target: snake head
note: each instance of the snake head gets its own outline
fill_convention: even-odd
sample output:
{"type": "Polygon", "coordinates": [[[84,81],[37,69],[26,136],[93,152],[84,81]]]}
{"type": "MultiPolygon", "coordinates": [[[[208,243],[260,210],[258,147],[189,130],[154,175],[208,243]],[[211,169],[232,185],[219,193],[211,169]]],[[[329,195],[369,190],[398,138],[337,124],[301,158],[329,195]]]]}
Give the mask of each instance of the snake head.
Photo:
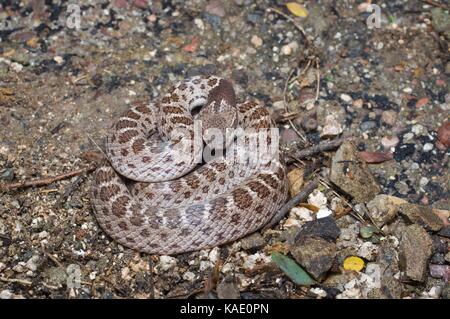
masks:
{"type": "Polygon", "coordinates": [[[238,124],[238,113],[236,105],[236,98],[233,86],[230,81],[221,79],[216,87],[211,90],[209,94],[205,105],[200,112],[198,117],[202,122],[202,128],[203,138],[206,143],[214,148],[224,149],[231,141],[227,133],[234,130],[238,124]]]}

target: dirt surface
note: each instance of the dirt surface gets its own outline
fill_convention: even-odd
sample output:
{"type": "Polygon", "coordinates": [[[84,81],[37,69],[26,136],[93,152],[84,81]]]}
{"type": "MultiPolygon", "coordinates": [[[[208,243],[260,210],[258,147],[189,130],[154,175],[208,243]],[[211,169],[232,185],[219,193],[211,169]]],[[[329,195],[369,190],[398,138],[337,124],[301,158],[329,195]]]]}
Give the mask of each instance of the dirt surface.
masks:
{"type": "MultiPolygon", "coordinates": [[[[4,184],[57,175],[96,165],[90,158],[101,146],[114,119],[132,105],[156,99],[175,81],[197,74],[214,74],[232,79],[240,101],[251,97],[266,105],[275,115],[284,113],[283,99],[285,84],[293,69],[300,80],[289,84],[286,91],[290,111],[301,113],[293,121],[299,128],[310,116],[320,127],[302,125],[311,144],[341,133],[355,135],[357,151],[392,153],[392,159],[369,165],[382,193],[399,197],[407,202],[450,211],[450,182],[448,141],[437,132],[449,118],[450,102],[448,12],[423,1],[385,1],[381,7],[381,28],[369,29],[365,21],[370,15],[358,1],[303,1],[308,17],[296,17],[286,9],[285,1],[196,1],[116,1],[77,1],[81,13],[80,28],[73,28],[67,1],[0,1],[0,183],[4,184]],[[320,87],[317,103],[303,103],[316,95],[316,62],[301,76],[308,60],[319,61],[320,87]],[[327,114],[335,115],[338,134],[323,135],[327,114]],[[310,39],[309,44],[292,22],[269,8],[276,8],[301,25],[310,39]]],[[[325,188],[318,190],[328,198],[327,205],[341,230],[332,264],[320,284],[311,288],[295,284],[270,261],[270,253],[275,250],[288,253],[287,233],[309,220],[291,213],[292,226],[286,225],[287,221],[262,234],[262,242],[246,250],[241,241],[223,247],[171,257],[143,255],[123,247],[110,240],[98,226],[90,204],[91,174],[85,173],[41,187],[4,191],[0,195],[0,298],[159,298],[199,296],[206,289],[210,297],[229,295],[233,292],[243,298],[345,298],[380,297],[366,292],[357,275],[341,270],[345,257],[357,254],[364,242],[358,233],[365,224],[350,214],[341,217],[332,201],[341,199],[325,188]],[[75,287],[69,283],[75,277],[75,287]]],[[[409,270],[395,252],[400,267],[391,274],[398,281],[399,293],[382,297],[442,298],[450,295],[447,281],[450,277],[448,247],[449,239],[435,230],[426,229],[435,245],[430,256],[425,256],[425,278],[406,279],[409,270]],[[430,277],[430,264],[441,266],[446,275],[430,277]]],[[[411,221],[398,214],[385,232],[385,239],[372,244],[380,248],[372,260],[366,256],[363,261],[383,264],[380,251],[398,250],[410,254],[407,244],[397,245],[420,232],[408,225],[411,221]],[[407,236],[399,235],[404,226],[407,236]]],[[[330,167],[332,153],[303,160],[305,170],[330,167]]],[[[302,143],[289,124],[281,122],[283,144],[302,143]]],[[[448,8],[448,1],[435,1],[448,8]]]]}

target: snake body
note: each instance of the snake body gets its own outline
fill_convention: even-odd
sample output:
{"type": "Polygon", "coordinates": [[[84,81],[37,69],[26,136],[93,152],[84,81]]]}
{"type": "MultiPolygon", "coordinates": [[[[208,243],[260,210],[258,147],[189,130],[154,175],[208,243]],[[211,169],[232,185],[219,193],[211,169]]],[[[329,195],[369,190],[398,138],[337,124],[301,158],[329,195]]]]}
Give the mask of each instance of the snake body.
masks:
{"type": "MultiPolygon", "coordinates": [[[[196,133],[195,120],[199,118],[202,122],[201,134],[205,133],[209,128],[217,128],[221,133],[227,128],[243,128],[243,140],[249,143],[249,136],[275,127],[268,111],[251,100],[237,105],[233,87],[229,81],[213,76],[192,78],[175,84],[159,102],[133,107],[124,113],[112,127],[106,143],[106,152],[109,162],[97,168],[94,174],[92,190],[92,202],[97,220],[106,233],[120,244],[139,251],[154,254],[175,254],[208,248],[231,242],[255,231],[264,226],[287,199],[287,183],[284,165],[278,160],[278,156],[271,156],[270,160],[262,163],[247,159],[236,160],[240,155],[255,152],[252,148],[243,151],[238,147],[225,150],[229,156],[212,156],[210,160],[197,161],[204,151],[203,147],[196,147],[194,143],[183,143],[192,140],[196,133]],[[203,106],[198,114],[194,114],[198,106],[203,106]]],[[[276,142],[269,136],[264,135],[264,141],[271,146],[276,142]]],[[[229,140],[216,145],[229,147],[229,140]]],[[[204,143],[212,140],[204,137],[204,143]]]]}

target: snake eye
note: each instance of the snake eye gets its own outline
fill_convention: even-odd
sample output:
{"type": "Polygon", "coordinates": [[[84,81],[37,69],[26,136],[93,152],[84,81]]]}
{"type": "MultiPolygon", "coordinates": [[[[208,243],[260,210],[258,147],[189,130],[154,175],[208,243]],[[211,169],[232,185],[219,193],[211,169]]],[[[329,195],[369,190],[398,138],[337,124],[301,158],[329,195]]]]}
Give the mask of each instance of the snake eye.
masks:
{"type": "Polygon", "coordinates": [[[192,108],[190,112],[193,117],[196,117],[200,112],[203,106],[204,105],[199,105],[195,106],[194,108],[192,108]]]}

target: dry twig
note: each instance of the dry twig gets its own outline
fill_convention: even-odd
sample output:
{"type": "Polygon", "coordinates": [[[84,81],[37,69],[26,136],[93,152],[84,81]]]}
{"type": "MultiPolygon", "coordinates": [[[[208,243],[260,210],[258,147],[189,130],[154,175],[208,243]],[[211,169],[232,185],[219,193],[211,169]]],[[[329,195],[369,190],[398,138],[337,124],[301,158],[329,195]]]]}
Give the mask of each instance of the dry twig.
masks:
{"type": "Polygon", "coordinates": [[[294,152],[294,154],[286,154],[287,156],[292,158],[293,159],[298,160],[318,154],[322,152],[327,151],[333,150],[340,146],[340,145],[349,138],[345,137],[342,137],[344,138],[340,138],[329,141],[323,141],[316,145],[314,145],[305,149],[299,150],[294,152]]]}
{"type": "Polygon", "coordinates": [[[32,285],[32,282],[27,280],[11,278],[0,277],[0,281],[12,283],[16,283],[29,286],[32,285]]]}
{"type": "Polygon", "coordinates": [[[443,9],[446,10],[450,10],[450,8],[444,4],[443,3],[439,3],[435,1],[431,0],[423,0],[421,1],[432,6],[438,7],[443,9]]]}
{"type": "Polygon", "coordinates": [[[280,221],[289,211],[291,209],[301,202],[302,201],[315,189],[316,189],[319,183],[319,178],[315,178],[315,179],[306,185],[304,189],[295,196],[285,204],[271,220],[263,229],[263,231],[264,231],[270,228],[280,221]]]}
{"type": "Polygon", "coordinates": [[[38,179],[29,181],[25,181],[8,184],[0,184],[0,191],[6,191],[23,188],[32,187],[37,187],[49,185],[55,182],[73,177],[84,173],[88,173],[93,171],[96,167],[85,168],[76,170],[66,173],[55,176],[38,179]]]}

